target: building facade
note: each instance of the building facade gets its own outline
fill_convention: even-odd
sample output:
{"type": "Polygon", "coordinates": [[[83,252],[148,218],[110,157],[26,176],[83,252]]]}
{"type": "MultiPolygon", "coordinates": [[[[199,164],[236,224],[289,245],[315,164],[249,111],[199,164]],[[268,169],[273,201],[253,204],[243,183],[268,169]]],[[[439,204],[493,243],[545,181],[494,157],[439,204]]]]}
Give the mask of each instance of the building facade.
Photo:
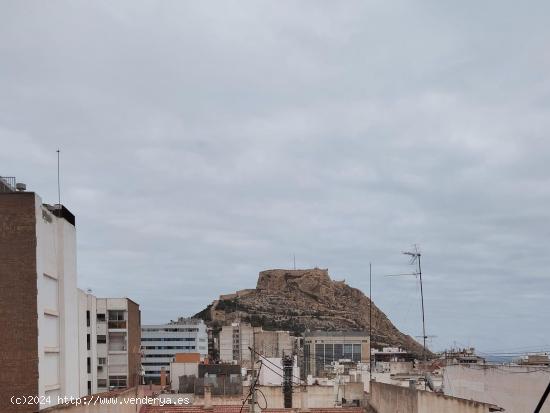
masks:
{"type": "MultiPolygon", "coordinates": [[[[0,363],[0,412],[33,412],[61,403],[59,397],[80,397],[96,392],[92,360],[98,359],[92,345],[88,351],[87,338],[95,327],[87,324],[87,311],[89,299],[77,286],[76,247],[76,232],[75,217],[64,205],[45,205],[36,193],[19,190],[7,178],[0,178],[0,332],[0,363]],[[34,397],[35,404],[12,404],[12,397],[34,397]]],[[[139,321],[132,331],[137,331],[138,336],[134,345],[139,353],[139,321]]]]}
{"type": "Polygon", "coordinates": [[[33,411],[57,403],[57,396],[80,396],[80,381],[78,365],[78,338],[76,271],[76,232],[74,216],[63,206],[52,206],[43,204],[39,196],[32,192],[9,191],[9,186],[3,185],[0,194],[0,311],[1,315],[0,358],[2,365],[0,372],[0,411],[33,411]],[[9,399],[13,396],[39,396],[43,404],[26,406],[12,405],[9,399]]]}
{"type": "Polygon", "coordinates": [[[127,298],[98,298],[79,289],[79,325],[82,337],[87,337],[81,341],[80,358],[80,367],[81,375],[85,375],[86,389],[81,385],[81,392],[88,394],[135,386],[141,383],[142,372],[140,347],[141,343],[141,319],[139,305],[127,298]]]}
{"type": "Polygon", "coordinates": [[[370,363],[370,340],[367,332],[363,332],[351,331],[347,332],[331,331],[315,331],[304,333],[304,345],[303,350],[304,354],[303,365],[304,377],[310,375],[316,377],[322,377],[326,366],[335,361],[344,360],[349,360],[356,363],[361,362],[365,363],[370,363]]]}
{"type": "Polygon", "coordinates": [[[168,324],[154,325],[142,325],[141,333],[142,364],[146,383],[160,383],[161,368],[165,368],[167,376],[170,377],[170,365],[176,353],[199,353],[202,360],[208,357],[208,338],[206,326],[202,320],[189,318],[181,318],[168,324]]]}
{"type": "Polygon", "coordinates": [[[219,346],[220,362],[238,364],[246,368],[251,368],[252,353],[250,347],[256,352],[253,358],[256,360],[261,356],[269,358],[281,358],[286,355],[293,355],[293,341],[288,331],[265,331],[260,327],[253,327],[250,323],[242,322],[235,322],[231,324],[223,326],[219,334],[219,346]]]}
{"type": "Polygon", "coordinates": [[[223,326],[219,334],[219,355],[221,363],[240,364],[243,366],[249,365],[252,357],[249,348],[253,346],[254,334],[254,328],[249,323],[236,322],[223,326]]]}

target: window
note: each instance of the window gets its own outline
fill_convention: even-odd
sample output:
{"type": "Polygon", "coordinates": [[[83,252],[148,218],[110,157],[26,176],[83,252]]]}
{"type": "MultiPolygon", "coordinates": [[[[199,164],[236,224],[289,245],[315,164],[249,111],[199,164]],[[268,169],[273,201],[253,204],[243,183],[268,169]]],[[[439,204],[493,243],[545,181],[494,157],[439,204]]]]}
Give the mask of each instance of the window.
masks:
{"type": "Polygon", "coordinates": [[[98,313],[97,316],[97,322],[104,322],[106,321],[105,314],[101,313],[98,313]]]}
{"type": "Polygon", "coordinates": [[[353,355],[352,360],[356,362],[362,361],[361,360],[361,345],[359,344],[353,344],[353,355]]]}
{"type": "Polygon", "coordinates": [[[324,368],[324,344],[315,344],[315,361],[316,371],[315,373],[318,378],[321,374],[321,372],[324,368]]]}
{"type": "Polygon", "coordinates": [[[105,344],[106,342],[106,335],[97,335],[97,343],[100,344],[105,344]]]}
{"type": "Polygon", "coordinates": [[[343,345],[341,344],[334,344],[334,358],[335,360],[339,360],[343,358],[343,345]]]}
{"type": "Polygon", "coordinates": [[[90,311],[88,311],[90,310],[86,311],[86,324],[88,328],[90,325],[90,311]]]}
{"type": "Polygon", "coordinates": [[[310,345],[308,344],[304,344],[304,362],[306,375],[311,373],[310,370],[310,345]]]}
{"type": "Polygon", "coordinates": [[[102,357],[99,357],[98,360],[98,365],[105,365],[106,363],[106,358],[102,357]]]}
{"type": "Polygon", "coordinates": [[[334,361],[333,352],[333,344],[325,344],[325,363],[328,364],[329,364],[334,361]]]}
{"type": "Polygon", "coordinates": [[[89,357],[87,357],[87,373],[90,374],[91,372],[91,358],[89,357]]]}
{"type": "Polygon", "coordinates": [[[90,334],[87,334],[87,350],[90,350],[91,348],[91,343],[90,334]]]}
{"type": "Polygon", "coordinates": [[[125,333],[117,332],[109,332],[109,351],[125,351],[127,350],[126,341],[126,335],[125,333]]]}
{"type": "Polygon", "coordinates": [[[126,329],[125,312],[124,310],[109,310],[108,313],[108,328],[113,329],[126,329]]]}
{"type": "Polygon", "coordinates": [[[121,321],[125,320],[125,311],[123,310],[109,310],[108,313],[109,317],[109,321],[121,321]]]}
{"type": "Polygon", "coordinates": [[[88,381],[87,384],[88,395],[91,395],[92,391],[92,385],[91,381],[88,381]]]}
{"type": "Polygon", "coordinates": [[[107,386],[107,380],[105,379],[99,379],[98,378],[97,383],[98,388],[106,388],[107,386]]]}
{"type": "Polygon", "coordinates": [[[343,345],[344,351],[343,357],[346,359],[352,359],[352,351],[353,347],[352,344],[345,344],[343,345]]]}
{"type": "Polygon", "coordinates": [[[121,388],[125,388],[127,385],[127,380],[126,376],[110,376],[109,379],[109,388],[112,389],[121,388]]]}

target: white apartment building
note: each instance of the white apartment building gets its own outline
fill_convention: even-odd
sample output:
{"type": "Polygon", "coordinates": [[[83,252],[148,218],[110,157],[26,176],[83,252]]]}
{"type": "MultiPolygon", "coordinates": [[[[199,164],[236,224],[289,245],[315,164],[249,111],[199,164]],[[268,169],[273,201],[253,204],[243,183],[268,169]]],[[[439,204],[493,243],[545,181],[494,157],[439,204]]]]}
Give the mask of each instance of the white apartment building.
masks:
{"type": "Polygon", "coordinates": [[[146,383],[160,383],[161,368],[164,367],[166,371],[167,377],[170,377],[170,363],[173,359],[176,353],[199,353],[202,359],[208,358],[208,338],[206,326],[202,320],[189,318],[181,318],[168,324],[154,325],[142,325],[141,333],[142,364],[146,383]]]}
{"type": "Polygon", "coordinates": [[[16,191],[2,179],[0,197],[0,296],[1,330],[0,343],[3,372],[0,384],[0,411],[8,411],[12,407],[3,403],[13,395],[25,396],[34,395],[41,397],[44,403],[30,408],[41,409],[58,403],[58,396],[78,397],[82,395],[79,370],[79,340],[77,302],[76,247],[76,232],[74,215],[62,205],[45,205],[37,194],[30,192],[16,191]]]}
{"type": "Polygon", "coordinates": [[[98,298],[79,289],[79,325],[81,336],[87,338],[81,342],[80,355],[81,392],[85,391],[89,394],[133,386],[141,383],[140,318],[139,306],[128,298],[98,298]],[[84,389],[83,382],[87,383],[84,389]]]}
{"type": "MultiPolygon", "coordinates": [[[[37,193],[16,189],[15,178],[0,178],[0,332],[0,362],[2,369],[0,376],[0,412],[12,411],[11,397],[35,397],[43,403],[16,407],[19,412],[34,412],[59,403],[58,397],[81,397],[97,391],[97,367],[93,363],[98,357],[98,349],[87,345],[88,335],[97,334],[97,325],[93,324],[91,315],[98,305],[94,300],[77,288],[76,241],[75,217],[64,205],[45,205],[37,193]],[[90,312],[89,326],[87,320],[88,308],[90,312]]],[[[132,349],[136,354],[132,356],[132,365],[139,364],[139,317],[136,325],[131,324],[128,333],[129,341],[135,343],[132,349]]],[[[128,307],[133,314],[138,307],[135,303],[128,307]]],[[[130,386],[135,380],[127,380],[130,386]]]]}

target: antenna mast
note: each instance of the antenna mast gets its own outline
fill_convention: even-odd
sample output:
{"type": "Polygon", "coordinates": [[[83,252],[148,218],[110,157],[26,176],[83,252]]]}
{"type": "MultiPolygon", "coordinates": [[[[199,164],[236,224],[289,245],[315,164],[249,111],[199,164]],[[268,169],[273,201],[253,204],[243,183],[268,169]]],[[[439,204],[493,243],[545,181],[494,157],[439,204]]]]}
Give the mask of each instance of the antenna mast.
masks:
{"type": "Polygon", "coordinates": [[[60,180],[60,151],[61,150],[57,149],[57,176],[58,196],[58,204],[61,209],[61,199],[60,180]]]}
{"type": "MultiPolygon", "coordinates": [[[[369,263],[369,302],[370,300],[369,307],[369,377],[372,382],[372,371],[373,367],[372,358],[372,304],[373,306],[372,297],[372,265],[373,264],[369,263]]],[[[370,382],[369,384],[369,393],[370,391],[370,382]]]]}
{"type": "Polygon", "coordinates": [[[427,358],[426,347],[426,340],[427,338],[425,324],[425,312],[424,308],[423,287],[422,279],[421,262],[421,254],[418,249],[416,245],[414,247],[414,251],[406,251],[402,253],[411,257],[410,264],[414,264],[416,261],[418,270],[417,275],[419,276],[420,284],[421,299],[422,317],[423,339],[423,358],[425,362],[427,358]]]}

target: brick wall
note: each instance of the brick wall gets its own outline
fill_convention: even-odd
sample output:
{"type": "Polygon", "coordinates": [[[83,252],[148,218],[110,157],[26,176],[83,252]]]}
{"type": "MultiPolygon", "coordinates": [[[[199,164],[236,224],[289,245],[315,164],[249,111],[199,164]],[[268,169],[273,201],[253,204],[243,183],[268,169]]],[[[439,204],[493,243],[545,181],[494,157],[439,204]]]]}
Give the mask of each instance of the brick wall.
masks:
{"type": "Polygon", "coordinates": [[[133,387],[139,385],[139,376],[141,369],[141,322],[139,305],[128,299],[128,377],[128,387],[133,387]]]}
{"type": "Polygon", "coordinates": [[[10,401],[11,396],[36,396],[38,392],[38,344],[36,248],[35,193],[0,193],[0,413],[37,411],[35,405],[13,405],[10,401]]]}

